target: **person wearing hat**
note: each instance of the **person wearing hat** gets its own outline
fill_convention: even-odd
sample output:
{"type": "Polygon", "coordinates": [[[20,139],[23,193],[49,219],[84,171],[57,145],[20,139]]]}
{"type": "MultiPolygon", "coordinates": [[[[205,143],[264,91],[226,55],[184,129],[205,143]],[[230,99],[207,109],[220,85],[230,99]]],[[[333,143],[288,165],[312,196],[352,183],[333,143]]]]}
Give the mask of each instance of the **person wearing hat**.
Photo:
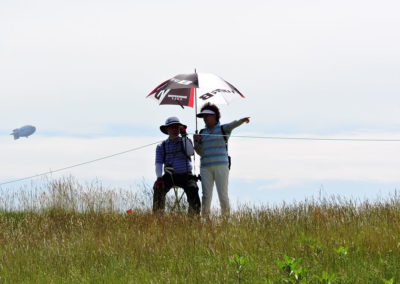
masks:
{"type": "Polygon", "coordinates": [[[168,117],[164,125],[160,125],[161,132],[168,135],[168,139],[156,146],[156,155],[155,164],[157,179],[154,184],[153,205],[153,212],[165,211],[165,198],[167,193],[174,185],[182,188],[186,194],[189,205],[189,214],[200,214],[200,200],[198,192],[197,179],[192,173],[191,157],[194,153],[192,141],[187,137],[186,130],[187,126],[181,123],[177,117],[168,117]],[[163,173],[164,166],[164,175],[163,173]]]}
{"type": "Polygon", "coordinates": [[[200,172],[202,188],[202,216],[209,216],[214,184],[215,182],[218,194],[222,213],[229,216],[230,210],[228,191],[228,182],[230,166],[230,156],[228,156],[228,150],[227,143],[232,130],[244,123],[249,123],[251,118],[247,117],[226,124],[220,125],[220,112],[217,106],[208,102],[202,107],[200,113],[196,116],[204,119],[206,127],[200,131],[200,135],[194,135],[194,150],[201,156],[200,165],[200,172]]]}

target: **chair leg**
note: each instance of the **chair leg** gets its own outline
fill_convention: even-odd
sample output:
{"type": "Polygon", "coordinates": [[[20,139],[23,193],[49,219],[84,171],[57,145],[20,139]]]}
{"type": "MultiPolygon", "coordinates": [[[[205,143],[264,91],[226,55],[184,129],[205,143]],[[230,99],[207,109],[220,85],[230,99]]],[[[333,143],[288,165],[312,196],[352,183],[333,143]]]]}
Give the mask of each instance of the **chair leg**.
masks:
{"type": "Polygon", "coordinates": [[[172,210],[174,210],[177,205],[177,208],[180,213],[181,212],[180,201],[182,197],[182,195],[180,199],[179,197],[178,192],[178,187],[172,187],[174,188],[175,200],[172,210]]]}

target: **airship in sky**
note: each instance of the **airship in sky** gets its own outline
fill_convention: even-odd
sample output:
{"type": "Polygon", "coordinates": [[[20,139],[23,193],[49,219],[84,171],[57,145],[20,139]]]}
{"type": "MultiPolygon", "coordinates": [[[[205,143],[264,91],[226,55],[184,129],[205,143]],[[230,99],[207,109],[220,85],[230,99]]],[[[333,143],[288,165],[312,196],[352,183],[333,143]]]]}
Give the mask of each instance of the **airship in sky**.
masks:
{"type": "Polygon", "coordinates": [[[9,134],[14,136],[14,140],[17,139],[18,139],[21,137],[26,137],[26,138],[31,135],[36,131],[36,129],[35,127],[30,125],[27,125],[20,128],[15,129],[14,128],[13,133],[9,134]]]}

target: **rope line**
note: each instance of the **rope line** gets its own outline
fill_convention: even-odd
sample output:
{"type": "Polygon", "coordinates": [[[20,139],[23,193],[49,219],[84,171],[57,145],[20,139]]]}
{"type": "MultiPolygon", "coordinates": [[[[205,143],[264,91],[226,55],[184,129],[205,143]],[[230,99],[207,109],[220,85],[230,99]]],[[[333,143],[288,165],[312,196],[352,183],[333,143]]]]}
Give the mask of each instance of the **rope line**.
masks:
{"type": "Polygon", "coordinates": [[[145,148],[162,142],[163,141],[158,141],[146,145],[134,148],[128,150],[113,154],[88,161],[58,169],[35,175],[18,179],[9,181],[7,182],[0,183],[0,187],[4,185],[21,181],[35,178],[58,172],[80,166],[96,162],[102,160],[106,159],[131,152],[145,148]]]}
{"type": "MultiPolygon", "coordinates": [[[[211,134],[197,134],[200,136],[224,136],[238,138],[248,138],[259,139],[280,140],[296,140],[317,141],[344,141],[365,142],[400,142],[400,139],[388,139],[366,138],[323,138],[301,137],[289,137],[267,136],[257,136],[235,135],[231,135],[211,134]]],[[[194,133],[188,133],[191,134],[196,134],[194,133]]]]}
{"type": "MultiPolygon", "coordinates": [[[[290,137],[268,136],[261,136],[239,135],[231,135],[211,134],[196,134],[200,136],[227,136],[237,138],[250,138],[255,139],[278,140],[292,140],[315,141],[334,141],[373,142],[400,142],[400,139],[387,139],[365,138],[323,138],[301,137],[290,137]]],[[[120,152],[88,161],[58,169],[49,171],[47,172],[6,182],[0,183],[0,187],[4,185],[21,181],[35,178],[62,171],[73,168],[92,163],[106,159],[138,150],[157,144],[163,141],[158,141],[152,143],[120,152]]],[[[197,133],[187,133],[190,134],[195,134],[197,133]]]]}

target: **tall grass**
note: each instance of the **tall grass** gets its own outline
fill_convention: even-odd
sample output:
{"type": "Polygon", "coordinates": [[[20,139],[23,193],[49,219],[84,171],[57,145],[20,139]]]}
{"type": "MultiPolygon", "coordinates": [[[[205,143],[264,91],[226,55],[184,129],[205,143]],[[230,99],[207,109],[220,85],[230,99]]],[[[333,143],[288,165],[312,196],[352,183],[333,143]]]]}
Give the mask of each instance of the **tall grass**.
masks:
{"type": "Polygon", "coordinates": [[[156,215],[151,214],[151,189],[145,184],[143,192],[134,194],[119,189],[107,189],[97,182],[83,186],[71,178],[48,182],[47,188],[35,189],[33,194],[27,196],[2,194],[0,218],[0,282],[11,283],[25,282],[48,283],[226,283],[383,283],[400,282],[400,198],[396,193],[386,200],[356,202],[333,197],[271,207],[258,207],[242,206],[228,218],[214,214],[208,219],[194,218],[173,208],[173,197],[169,200],[167,213],[156,215]],[[132,214],[126,214],[121,208],[133,207],[132,214]],[[20,198],[16,202],[5,198],[20,198]],[[19,211],[8,204],[18,205],[19,211]]]}

